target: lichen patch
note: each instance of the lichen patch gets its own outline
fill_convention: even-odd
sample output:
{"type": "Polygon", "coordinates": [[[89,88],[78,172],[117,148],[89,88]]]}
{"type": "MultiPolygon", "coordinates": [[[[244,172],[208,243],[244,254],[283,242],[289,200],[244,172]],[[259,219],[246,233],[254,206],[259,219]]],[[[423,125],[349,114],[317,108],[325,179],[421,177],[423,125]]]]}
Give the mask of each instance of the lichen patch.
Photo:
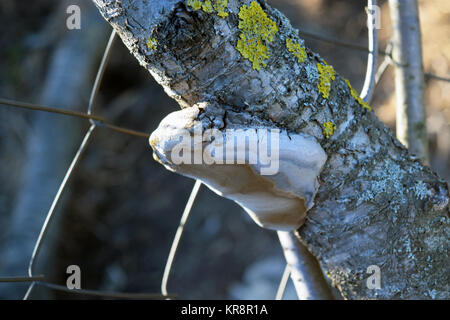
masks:
{"type": "Polygon", "coordinates": [[[349,81],[350,80],[345,79],[345,81],[347,84],[350,90],[350,92],[353,97],[361,106],[369,111],[371,111],[371,108],[367,102],[364,102],[358,93],[351,85],[349,81]]]}
{"type": "Polygon", "coordinates": [[[228,16],[228,14],[226,11],[228,0],[203,0],[205,1],[197,0],[187,0],[187,5],[193,9],[196,10],[201,10],[207,13],[213,13],[215,12],[219,17],[224,18],[228,16]]]}
{"type": "Polygon", "coordinates": [[[252,1],[249,6],[244,5],[240,8],[239,17],[239,23],[238,28],[242,31],[236,47],[243,57],[249,60],[252,64],[253,69],[260,70],[261,65],[265,67],[267,65],[265,61],[270,57],[270,54],[266,44],[273,41],[275,35],[278,30],[278,28],[275,21],[271,20],[256,1],[252,1]]]}
{"type": "Polygon", "coordinates": [[[147,41],[147,47],[151,50],[155,50],[157,49],[158,41],[157,39],[150,37],[149,37],[147,41]]]}
{"type": "Polygon", "coordinates": [[[305,48],[300,45],[302,44],[296,43],[290,38],[287,38],[286,41],[286,47],[290,53],[296,57],[299,63],[303,63],[305,60],[307,55],[306,52],[305,48]]]}
{"type": "Polygon", "coordinates": [[[328,99],[331,87],[331,82],[335,80],[335,75],[336,73],[332,66],[328,65],[324,60],[324,64],[319,63],[317,64],[317,68],[319,72],[320,77],[320,81],[318,85],[319,92],[322,94],[323,98],[328,99]]]}
{"type": "Polygon", "coordinates": [[[328,139],[333,135],[335,130],[336,130],[336,125],[331,122],[332,121],[328,121],[323,124],[323,135],[328,139]]]}

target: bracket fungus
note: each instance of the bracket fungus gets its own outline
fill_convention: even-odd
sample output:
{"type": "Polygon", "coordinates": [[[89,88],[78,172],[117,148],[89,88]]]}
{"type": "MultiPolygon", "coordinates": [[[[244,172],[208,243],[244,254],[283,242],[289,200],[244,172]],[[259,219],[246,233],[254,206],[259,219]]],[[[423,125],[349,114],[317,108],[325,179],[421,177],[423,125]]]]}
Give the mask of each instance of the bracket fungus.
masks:
{"type": "Polygon", "coordinates": [[[257,224],[265,228],[283,231],[295,230],[303,224],[307,212],[314,204],[314,198],[319,186],[318,177],[327,159],[327,155],[314,137],[300,133],[288,133],[275,128],[268,123],[249,120],[252,116],[242,111],[238,113],[213,103],[202,103],[167,115],[148,139],[154,151],[154,158],[169,170],[201,181],[218,195],[236,201],[253,219],[257,224]]]}

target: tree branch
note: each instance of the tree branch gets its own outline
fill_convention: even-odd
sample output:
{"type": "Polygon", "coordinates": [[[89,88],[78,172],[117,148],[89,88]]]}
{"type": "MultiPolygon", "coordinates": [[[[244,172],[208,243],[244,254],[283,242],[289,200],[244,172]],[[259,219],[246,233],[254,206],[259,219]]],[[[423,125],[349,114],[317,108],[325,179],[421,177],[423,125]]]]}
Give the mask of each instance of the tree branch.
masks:
{"type": "Polygon", "coordinates": [[[278,236],[282,245],[285,257],[291,272],[291,278],[294,284],[298,296],[300,300],[329,300],[333,299],[332,293],[322,273],[319,265],[316,259],[300,241],[296,235],[292,232],[283,232],[279,231],[278,236]]]}
{"type": "Polygon", "coordinates": [[[361,98],[366,102],[370,103],[373,93],[375,86],[375,79],[377,67],[378,49],[378,35],[376,21],[378,12],[376,11],[377,5],[376,0],[368,0],[367,12],[368,18],[368,37],[369,49],[366,74],[364,83],[363,88],[361,92],[361,98]]]}
{"type": "Polygon", "coordinates": [[[395,71],[395,82],[397,101],[396,126],[397,138],[408,148],[411,153],[428,162],[428,145],[426,125],[426,115],[424,95],[424,75],[422,59],[422,49],[418,7],[417,0],[389,0],[393,32],[393,56],[395,71]]]}
{"type": "MultiPolygon", "coordinates": [[[[449,284],[447,271],[449,228],[447,184],[408,152],[376,117],[344,78],[340,76],[317,54],[305,47],[303,41],[285,16],[262,1],[229,0],[225,10],[226,14],[218,15],[218,10],[199,7],[180,0],[135,2],[130,0],[94,0],[103,16],[115,29],[131,52],[175,100],[185,109],[202,102],[206,113],[221,107],[224,126],[259,127],[263,122],[292,133],[306,135],[318,142],[328,157],[319,177],[320,186],[314,199],[314,204],[307,213],[306,221],[298,231],[302,241],[318,260],[323,270],[333,281],[345,298],[354,299],[378,298],[382,299],[449,298],[449,284]],[[380,289],[371,289],[366,285],[367,267],[377,264],[381,271],[382,285],[380,289]],[[256,16],[266,22],[266,28],[252,28],[252,19],[240,13],[244,7],[248,9],[255,2],[263,12],[255,9],[256,16]],[[265,18],[276,23],[276,29],[265,18]]],[[[207,118],[196,119],[204,124],[207,118]]]]}

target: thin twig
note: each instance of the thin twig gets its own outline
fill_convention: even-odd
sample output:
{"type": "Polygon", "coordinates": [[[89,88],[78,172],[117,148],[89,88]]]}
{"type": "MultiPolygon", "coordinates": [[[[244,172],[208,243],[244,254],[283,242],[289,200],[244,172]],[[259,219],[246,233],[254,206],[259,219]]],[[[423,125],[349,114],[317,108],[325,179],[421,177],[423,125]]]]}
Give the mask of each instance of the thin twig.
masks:
{"type": "Polygon", "coordinates": [[[289,278],[291,272],[290,268],[288,264],[286,264],[281,280],[276,294],[275,300],[282,300],[289,278]]]}
{"type": "Polygon", "coordinates": [[[392,54],[391,56],[393,45],[392,47],[392,42],[389,42],[386,48],[386,51],[390,53],[387,55],[385,55],[385,57],[382,62],[378,68],[376,73],[375,76],[375,85],[378,84],[385,72],[392,63],[393,65],[392,54]]]}
{"type": "Polygon", "coordinates": [[[424,75],[428,78],[432,79],[446,82],[450,82],[450,78],[447,78],[440,76],[434,74],[429,72],[425,72],[424,75]]]}
{"type": "Polygon", "coordinates": [[[376,0],[368,0],[367,12],[368,18],[368,36],[369,50],[367,62],[367,66],[365,79],[362,91],[361,92],[361,97],[363,101],[370,103],[373,94],[375,82],[375,75],[377,66],[378,48],[377,39],[378,41],[378,36],[376,22],[376,7],[377,5],[376,0]]]}
{"type": "Polygon", "coordinates": [[[385,58],[378,68],[376,73],[375,76],[375,84],[378,84],[385,72],[391,64],[390,59],[386,58],[385,58]]]}
{"type": "Polygon", "coordinates": [[[163,295],[167,295],[167,285],[171,270],[171,269],[176,252],[183,232],[185,224],[188,218],[197,195],[202,183],[200,180],[196,180],[190,195],[179,223],[169,254],[165,267],[162,280],[161,287],[161,291],[163,295]]]}

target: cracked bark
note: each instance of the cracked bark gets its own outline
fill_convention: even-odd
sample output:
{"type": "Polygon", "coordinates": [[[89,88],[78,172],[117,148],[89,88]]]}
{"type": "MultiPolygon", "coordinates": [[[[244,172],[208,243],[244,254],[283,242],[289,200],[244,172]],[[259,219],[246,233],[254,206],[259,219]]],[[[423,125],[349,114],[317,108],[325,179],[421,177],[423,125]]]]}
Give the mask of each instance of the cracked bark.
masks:
{"type": "Polygon", "coordinates": [[[262,1],[258,2],[271,19],[275,21],[279,29],[273,42],[267,44],[271,57],[266,60],[267,66],[258,71],[235,48],[239,37],[238,20],[239,7],[251,1],[229,0],[227,8],[229,15],[225,18],[188,7],[183,0],[149,1],[136,2],[129,0],[94,0],[102,15],[115,29],[131,52],[183,109],[200,102],[213,102],[226,109],[225,123],[238,123],[250,127],[261,122],[269,122],[279,128],[308,134],[316,138],[328,155],[328,160],[320,176],[320,187],[315,199],[315,205],[308,213],[306,222],[296,233],[299,238],[317,258],[323,270],[346,299],[386,299],[449,298],[448,245],[449,234],[448,187],[434,172],[409,153],[405,148],[377,118],[354,99],[344,79],[338,74],[332,83],[329,98],[324,100],[318,89],[319,77],[316,64],[324,62],[321,57],[308,49],[305,62],[299,63],[285,48],[286,37],[302,42],[285,16],[262,1]],[[366,284],[367,268],[375,264],[381,268],[381,289],[369,289],[366,284]],[[322,124],[328,121],[336,125],[335,133],[328,139],[322,133],[322,124]],[[149,49],[146,44],[149,37],[157,40],[156,50],[149,49]]]}

